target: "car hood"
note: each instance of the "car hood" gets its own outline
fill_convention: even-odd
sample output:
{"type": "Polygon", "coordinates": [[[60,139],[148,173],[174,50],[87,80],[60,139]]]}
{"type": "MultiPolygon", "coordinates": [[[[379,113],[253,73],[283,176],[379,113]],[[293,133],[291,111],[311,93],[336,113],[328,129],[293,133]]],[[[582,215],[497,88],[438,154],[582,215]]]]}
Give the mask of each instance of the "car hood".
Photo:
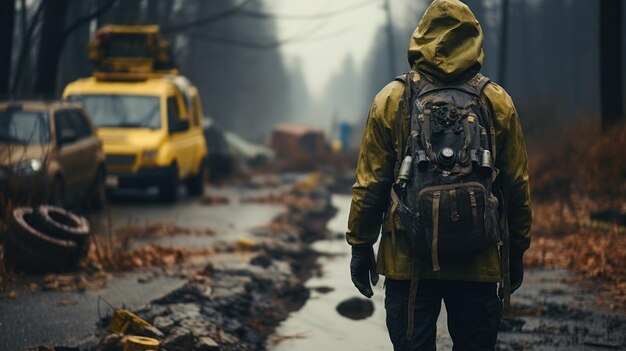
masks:
{"type": "Polygon", "coordinates": [[[28,144],[30,145],[16,144],[0,143],[0,166],[11,166],[23,161],[34,159],[43,159],[48,153],[49,145],[41,144],[28,144]]]}

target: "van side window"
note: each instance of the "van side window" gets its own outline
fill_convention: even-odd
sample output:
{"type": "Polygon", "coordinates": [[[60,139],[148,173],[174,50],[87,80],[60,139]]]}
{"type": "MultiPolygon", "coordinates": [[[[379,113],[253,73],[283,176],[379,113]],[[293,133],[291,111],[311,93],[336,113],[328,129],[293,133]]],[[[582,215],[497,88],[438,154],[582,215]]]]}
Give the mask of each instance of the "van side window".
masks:
{"type": "Polygon", "coordinates": [[[168,125],[170,129],[175,126],[180,119],[179,108],[177,101],[175,97],[168,97],[167,100],[167,111],[168,125]]]}
{"type": "Polygon", "coordinates": [[[200,98],[196,95],[193,100],[194,108],[193,107],[194,114],[192,117],[193,123],[196,127],[201,125],[201,121],[202,115],[201,117],[200,98]]]}

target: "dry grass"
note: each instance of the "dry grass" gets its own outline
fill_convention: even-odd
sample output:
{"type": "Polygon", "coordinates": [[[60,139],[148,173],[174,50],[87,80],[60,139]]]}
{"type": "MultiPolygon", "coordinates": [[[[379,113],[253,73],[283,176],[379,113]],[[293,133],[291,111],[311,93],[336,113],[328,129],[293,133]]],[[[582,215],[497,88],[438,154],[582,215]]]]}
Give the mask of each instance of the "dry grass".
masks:
{"type": "Polygon", "coordinates": [[[140,248],[131,250],[129,244],[131,239],[144,238],[152,238],[182,235],[216,235],[212,229],[194,229],[180,227],[172,224],[160,223],[146,223],[142,225],[126,225],[120,228],[113,234],[110,230],[98,235],[92,235],[90,249],[84,265],[98,270],[115,271],[131,270],[139,268],[162,267],[169,267],[181,264],[193,256],[212,254],[212,250],[208,248],[177,248],[164,246],[156,244],[149,244],[140,248]]]}
{"type": "Polygon", "coordinates": [[[626,228],[611,223],[592,221],[590,215],[595,211],[611,207],[626,212],[626,127],[625,123],[603,134],[590,124],[579,126],[570,130],[550,145],[531,153],[531,178],[534,202],[533,242],[526,256],[526,265],[553,268],[566,268],[576,272],[581,281],[600,290],[600,304],[617,311],[626,312],[626,228]]]}
{"type": "Polygon", "coordinates": [[[604,133],[600,131],[598,127],[591,123],[582,123],[567,130],[560,136],[555,137],[534,148],[530,155],[530,163],[533,192],[534,197],[540,200],[557,200],[569,202],[573,201],[572,197],[584,194],[595,200],[612,201],[626,198],[626,122],[619,125],[604,133]]]}

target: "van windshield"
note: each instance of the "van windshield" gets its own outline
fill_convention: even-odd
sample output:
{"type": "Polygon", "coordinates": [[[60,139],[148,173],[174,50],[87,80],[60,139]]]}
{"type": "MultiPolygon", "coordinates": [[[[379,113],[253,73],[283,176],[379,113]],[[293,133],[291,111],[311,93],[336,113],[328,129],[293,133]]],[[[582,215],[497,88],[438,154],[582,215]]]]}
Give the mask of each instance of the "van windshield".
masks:
{"type": "Polygon", "coordinates": [[[97,127],[141,128],[159,129],[161,127],[160,106],[160,100],[158,96],[117,95],[72,95],[68,97],[70,101],[81,103],[89,115],[93,123],[97,127]]]}
{"type": "Polygon", "coordinates": [[[49,122],[47,113],[41,112],[6,109],[8,110],[0,110],[0,143],[19,144],[45,144],[49,142],[49,122]]]}

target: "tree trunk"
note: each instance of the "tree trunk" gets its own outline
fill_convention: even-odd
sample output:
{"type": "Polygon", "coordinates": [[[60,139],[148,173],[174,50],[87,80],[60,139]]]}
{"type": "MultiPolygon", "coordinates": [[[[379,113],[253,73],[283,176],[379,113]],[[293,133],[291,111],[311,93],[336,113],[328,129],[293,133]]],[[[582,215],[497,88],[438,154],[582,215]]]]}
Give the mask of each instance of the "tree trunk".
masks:
{"type": "Polygon", "coordinates": [[[396,57],[394,41],[393,23],[392,18],[390,0],[385,0],[384,7],[386,14],[386,18],[387,22],[386,27],[387,42],[389,78],[391,79],[399,73],[396,70],[396,57]]]}
{"type": "Polygon", "coordinates": [[[41,36],[37,61],[37,74],[35,86],[35,93],[39,94],[46,97],[50,97],[54,96],[59,62],[65,36],[65,19],[67,12],[69,0],[56,0],[54,1],[46,1],[43,16],[43,21],[41,29],[41,36]]]}
{"type": "Polygon", "coordinates": [[[508,38],[508,30],[509,22],[508,24],[509,10],[509,0],[501,0],[501,15],[499,48],[499,66],[498,79],[500,85],[505,86],[507,66],[508,38]]]}
{"type": "Polygon", "coordinates": [[[600,4],[600,81],[602,128],[606,130],[616,123],[624,119],[624,112],[622,88],[622,29],[622,0],[599,0],[600,4]]]}
{"type": "Polygon", "coordinates": [[[8,94],[11,68],[11,57],[13,40],[15,9],[15,0],[0,0],[0,96],[8,94]]]}

